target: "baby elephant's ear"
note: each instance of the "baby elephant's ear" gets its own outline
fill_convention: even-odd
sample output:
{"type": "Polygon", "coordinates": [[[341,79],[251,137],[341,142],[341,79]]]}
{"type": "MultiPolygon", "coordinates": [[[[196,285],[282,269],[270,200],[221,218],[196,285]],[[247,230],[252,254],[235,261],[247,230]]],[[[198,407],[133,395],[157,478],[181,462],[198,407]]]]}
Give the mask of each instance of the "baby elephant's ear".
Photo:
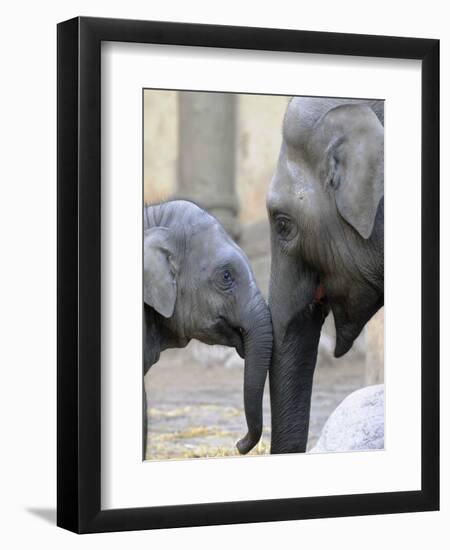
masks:
{"type": "Polygon", "coordinates": [[[144,279],[143,284],[144,302],[153,308],[164,317],[169,318],[173,315],[177,295],[176,268],[174,240],[169,229],[161,227],[155,227],[144,232],[144,279]]]}

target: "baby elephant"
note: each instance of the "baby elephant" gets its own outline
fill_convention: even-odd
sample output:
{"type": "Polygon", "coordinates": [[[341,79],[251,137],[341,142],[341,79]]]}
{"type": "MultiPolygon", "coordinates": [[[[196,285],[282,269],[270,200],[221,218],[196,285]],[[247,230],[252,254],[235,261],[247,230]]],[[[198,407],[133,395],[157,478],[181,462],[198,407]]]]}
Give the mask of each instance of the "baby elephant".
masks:
{"type": "MultiPolygon", "coordinates": [[[[249,452],[259,441],[262,431],[262,402],[264,387],[272,352],[272,326],[269,310],[256,284],[248,259],[215,218],[191,202],[176,200],[152,206],[146,206],[144,212],[144,376],[152,365],[158,361],[161,351],[170,348],[184,348],[192,338],[208,344],[217,344],[234,347],[241,357],[245,357],[244,386],[244,405],[248,431],[247,435],[236,444],[241,455],[249,452]]],[[[143,449],[145,458],[147,431],[147,414],[146,395],[144,390],[144,418],[143,449]]]]}

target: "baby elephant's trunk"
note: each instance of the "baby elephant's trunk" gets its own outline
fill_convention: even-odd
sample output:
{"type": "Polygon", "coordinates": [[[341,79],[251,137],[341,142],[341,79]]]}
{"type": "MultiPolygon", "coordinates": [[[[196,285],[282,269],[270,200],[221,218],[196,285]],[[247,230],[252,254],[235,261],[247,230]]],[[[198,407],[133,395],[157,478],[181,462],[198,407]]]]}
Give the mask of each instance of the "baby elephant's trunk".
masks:
{"type": "Polygon", "coordinates": [[[242,323],[244,334],[245,362],[244,385],[244,405],[248,431],[247,435],[236,444],[240,454],[246,454],[257,444],[262,435],[263,415],[263,396],[265,383],[271,359],[273,338],[270,311],[258,290],[253,296],[245,314],[242,323]]]}

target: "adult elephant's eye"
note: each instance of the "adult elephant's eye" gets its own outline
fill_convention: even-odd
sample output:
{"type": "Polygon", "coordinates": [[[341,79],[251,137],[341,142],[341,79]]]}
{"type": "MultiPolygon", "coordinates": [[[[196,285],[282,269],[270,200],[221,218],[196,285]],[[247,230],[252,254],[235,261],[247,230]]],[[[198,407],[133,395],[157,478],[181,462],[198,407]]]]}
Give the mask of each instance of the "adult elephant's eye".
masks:
{"type": "Polygon", "coordinates": [[[285,233],[287,229],[288,223],[285,219],[280,219],[276,221],[276,227],[277,233],[279,233],[281,235],[285,233]]]}
{"type": "Polygon", "coordinates": [[[296,236],[297,232],[297,228],[296,224],[285,215],[278,215],[275,219],[274,226],[275,224],[275,230],[278,235],[284,240],[290,240],[296,236]]]}
{"type": "Polygon", "coordinates": [[[232,276],[230,271],[229,270],[225,270],[223,273],[223,282],[226,284],[232,281],[232,276]]]}

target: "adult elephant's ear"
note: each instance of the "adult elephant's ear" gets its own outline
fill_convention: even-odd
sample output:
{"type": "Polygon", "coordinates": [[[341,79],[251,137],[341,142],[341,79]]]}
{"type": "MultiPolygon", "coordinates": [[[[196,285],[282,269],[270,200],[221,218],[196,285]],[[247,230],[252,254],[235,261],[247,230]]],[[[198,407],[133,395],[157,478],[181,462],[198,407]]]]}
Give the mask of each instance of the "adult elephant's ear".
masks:
{"type": "Polygon", "coordinates": [[[327,140],[326,152],[327,174],[327,183],[334,191],[337,208],[340,214],[364,239],[368,239],[372,233],[379,203],[384,194],[384,128],[374,112],[368,105],[348,104],[330,110],[319,123],[317,131],[320,127],[321,140],[327,140]]]}
{"type": "Polygon", "coordinates": [[[144,298],[144,302],[153,308],[164,317],[168,318],[173,315],[177,293],[177,267],[174,255],[174,240],[169,229],[161,227],[155,227],[144,232],[144,282],[143,286],[144,298]]]}

